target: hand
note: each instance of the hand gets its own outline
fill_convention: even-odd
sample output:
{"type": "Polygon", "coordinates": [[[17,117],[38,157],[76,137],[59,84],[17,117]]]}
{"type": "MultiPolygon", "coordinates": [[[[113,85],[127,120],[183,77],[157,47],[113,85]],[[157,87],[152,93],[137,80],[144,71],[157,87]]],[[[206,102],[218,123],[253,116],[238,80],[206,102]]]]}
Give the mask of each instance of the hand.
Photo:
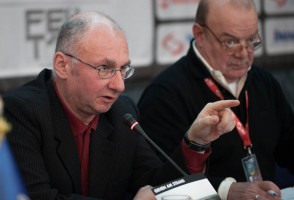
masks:
{"type": "Polygon", "coordinates": [[[233,183],[230,188],[229,190],[227,199],[230,200],[236,200],[234,199],[243,200],[250,200],[250,199],[254,200],[258,199],[259,200],[280,200],[281,198],[281,193],[279,187],[277,186],[272,182],[268,181],[257,181],[253,182],[241,182],[233,183]],[[279,195],[276,197],[268,193],[269,189],[274,191],[279,195]]]}
{"type": "Polygon", "coordinates": [[[225,133],[229,132],[233,130],[235,126],[234,115],[230,108],[231,107],[238,106],[240,102],[237,100],[221,100],[213,103],[209,103],[204,107],[195,120],[188,131],[188,138],[196,143],[204,145],[209,143],[215,140],[225,133]]]}
{"type": "Polygon", "coordinates": [[[148,200],[156,200],[156,199],[152,191],[151,192],[152,187],[149,185],[147,185],[143,187],[139,190],[134,198],[134,200],[143,200],[141,199],[148,200]]]}

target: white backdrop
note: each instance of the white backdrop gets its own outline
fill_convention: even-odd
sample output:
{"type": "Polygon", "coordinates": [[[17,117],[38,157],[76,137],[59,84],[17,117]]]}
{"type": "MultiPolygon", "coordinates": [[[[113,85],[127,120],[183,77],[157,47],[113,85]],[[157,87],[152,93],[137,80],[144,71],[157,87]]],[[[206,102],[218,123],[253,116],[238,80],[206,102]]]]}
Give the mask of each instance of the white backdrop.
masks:
{"type": "Polygon", "coordinates": [[[154,26],[152,2],[149,0],[81,0],[77,1],[69,0],[0,0],[0,22],[1,26],[0,33],[0,78],[5,77],[31,75],[38,73],[43,67],[52,67],[52,59],[58,30],[64,20],[74,13],[80,10],[96,10],[105,13],[115,19],[125,31],[129,42],[130,54],[133,65],[140,66],[144,66],[149,65],[152,61],[152,51],[154,26]]]}
{"type": "MultiPolygon", "coordinates": [[[[148,67],[152,65],[165,65],[173,62],[181,56],[186,53],[192,34],[192,26],[199,0],[0,0],[0,78],[27,76],[35,75],[44,67],[51,68],[52,64],[52,59],[58,30],[64,20],[72,14],[81,10],[93,10],[100,11],[107,14],[116,20],[125,31],[129,42],[130,54],[133,67],[148,67]]],[[[263,56],[294,54],[294,0],[255,0],[256,5],[259,13],[263,13],[263,18],[260,22],[260,32],[263,37],[264,43],[262,49],[256,52],[256,56],[262,57],[263,56]]]]}

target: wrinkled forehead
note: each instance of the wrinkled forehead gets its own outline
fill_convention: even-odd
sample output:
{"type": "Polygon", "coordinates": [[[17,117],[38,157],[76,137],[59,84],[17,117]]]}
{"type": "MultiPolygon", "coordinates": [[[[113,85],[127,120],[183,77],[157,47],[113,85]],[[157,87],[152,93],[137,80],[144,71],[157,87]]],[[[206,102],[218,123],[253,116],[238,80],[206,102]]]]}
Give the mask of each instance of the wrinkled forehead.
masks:
{"type": "Polygon", "coordinates": [[[94,26],[88,30],[83,39],[79,43],[80,48],[78,49],[78,53],[94,61],[98,62],[102,59],[109,59],[113,60],[118,64],[120,63],[125,64],[125,62],[129,62],[129,55],[128,44],[124,33],[117,29],[113,29],[112,27],[104,26],[105,27],[94,26]]]}
{"type": "Polygon", "coordinates": [[[96,49],[98,48],[102,50],[108,46],[111,47],[120,49],[121,48],[128,48],[128,46],[126,38],[124,32],[112,26],[106,25],[104,25],[100,23],[99,25],[90,27],[80,40],[79,45],[81,47],[96,49]]]}
{"type": "Polygon", "coordinates": [[[206,23],[211,26],[215,29],[222,31],[233,32],[231,33],[238,32],[245,32],[253,34],[253,33],[257,31],[258,27],[258,16],[255,9],[254,5],[250,6],[239,5],[231,4],[219,4],[215,3],[215,4],[210,5],[206,23]]]}

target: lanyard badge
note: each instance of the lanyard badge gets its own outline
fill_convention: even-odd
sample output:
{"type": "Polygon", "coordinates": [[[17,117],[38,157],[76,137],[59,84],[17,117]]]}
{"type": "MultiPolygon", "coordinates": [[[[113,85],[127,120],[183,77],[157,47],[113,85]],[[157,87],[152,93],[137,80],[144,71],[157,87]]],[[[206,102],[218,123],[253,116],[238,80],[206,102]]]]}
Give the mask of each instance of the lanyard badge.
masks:
{"type": "MultiPolygon", "coordinates": [[[[251,153],[252,142],[251,142],[249,134],[249,114],[248,116],[249,102],[248,93],[249,92],[245,91],[246,109],[247,118],[247,122],[244,127],[243,125],[236,115],[234,113],[234,120],[236,124],[236,127],[237,131],[243,142],[244,148],[248,150],[248,155],[245,157],[241,159],[245,175],[248,182],[258,181],[262,181],[262,178],[259,166],[257,160],[256,155],[251,153]]],[[[210,78],[206,78],[204,81],[210,90],[221,99],[223,100],[225,99],[223,95],[216,84],[210,78]]]]}
{"type": "Polygon", "coordinates": [[[256,155],[251,153],[250,146],[248,149],[248,156],[247,156],[243,158],[242,159],[243,170],[244,170],[246,178],[248,182],[258,181],[262,181],[262,178],[258,163],[256,157],[256,155]]]}

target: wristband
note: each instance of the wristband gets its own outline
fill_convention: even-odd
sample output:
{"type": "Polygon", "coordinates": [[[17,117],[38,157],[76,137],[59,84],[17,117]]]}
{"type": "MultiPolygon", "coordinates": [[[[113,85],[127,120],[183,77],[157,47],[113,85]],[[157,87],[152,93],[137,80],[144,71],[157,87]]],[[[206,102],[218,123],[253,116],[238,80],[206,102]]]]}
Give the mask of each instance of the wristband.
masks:
{"type": "Polygon", "coordinates": [[[184,140],[188,147],[194,151],[199,152],[205,151],[209,149],[210,147],[210,143],[206,144],[207,145],[202,145],[197,143],[193,141],[188,138],[188,131],[187,131],[184,136],[184,140]]]}

